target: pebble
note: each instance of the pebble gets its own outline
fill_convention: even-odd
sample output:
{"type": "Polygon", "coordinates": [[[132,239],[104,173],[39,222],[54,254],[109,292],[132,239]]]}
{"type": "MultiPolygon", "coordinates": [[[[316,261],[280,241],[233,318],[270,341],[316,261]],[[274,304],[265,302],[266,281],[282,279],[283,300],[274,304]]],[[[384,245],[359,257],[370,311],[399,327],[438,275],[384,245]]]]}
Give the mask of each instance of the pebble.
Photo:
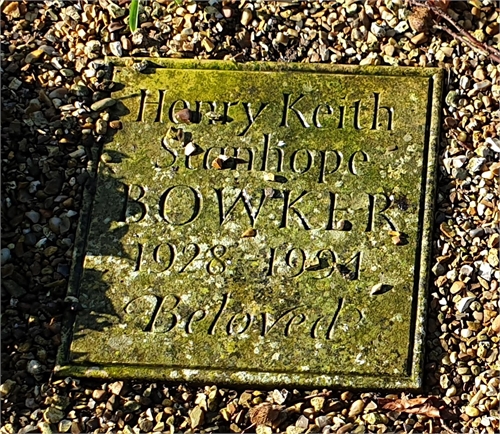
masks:
{"type": "Polygon", "coordinates": [[[0,398],[4,398],[8,396],[14,389],[17,383],[13,380],[7,379],[5,382],[0,385],[0,398]]]}
{"type": "Polygon", "coordinates": [[[356,400],[351,406],[349,410],[348,417],[354,417],[362,413],[365,406],[365,404],[363,400],[356,400]]]}
{"type": "Polygon", "coordinates": [[[476,297],[471,296],[469,297],[465,297],[461,298],[459,302],[457,304],[457,309],[460,313],[464,313],[469,307],[472,302],[476,300],[476,297]]]}
{"type": "Polygon", "coordinates": [[[64,419],[60,421],[58,427],[58,431],[64,433],[64,432],[68,432],[71,429],[72,423],[71,421],[67,419],[64,419]]]}
{"type": "Polygon", "coordinates": [[[122,45],[120,41],[114,41],[116,42],[111,42],[109,45],[110,50],[113,55],[117,57],[122,57],[123,54],[122,45]]]}
{"type": "Polygon", "coordinates": [[[59,71],[63,76],[68,78],[69,77],[73,77],[74,75],[74,71],[72,69],[66,68],[64,68],[59,71]]]}
{"type": "Polygon", "coordinates": [[[53,432],[51,428],[49,423],[45,421],[40,421],[37,426],[40,430],[41,434],[53,434],[53,432]]]}
{"type": "Polygon", "coordinates": [[[472,331],[469,329],[462,329],[460,334],[461,334],[462,337],[467,339],[468,338],[472,336],[472,331]]]}
{"type": "Polygon", "coordinates": [[[464,290],[466,287],[465,283],[461,281],[457,281],[453,283],[450,289],[450,293],[452,294],[456,294],[464,290]]]}
{"type": "Polygon", "coordinates": [[[281,44],[283,45],[287,45],[289,41],[288,35],[287,37],[283,32],[278,32],[276,37],[276,41],[281,44]]]}
{"type": "Polygon", "coordinates": [[[119,381],[111,383],[108,386],[109,391],[113,394],[116,395],[120,395],[121,392],[124,384],[123,381],[119,381]]]}
{"type": "Polygon", "coordinates": [[[64,98],[67,94],[68,93],[67,89],[63,88],[57,88],[49,93],[48,96],[49,98],[53,100],[56,99],[60,99],[64,98]]]}
{"type": "Polygon", "coordinates": [[[480,415],[480,411],[475,407],[471,406],[466,406],[465,411],[466,414],[471,417],[476,417],[480,415]]]}
{"type": "Polygon", "coordinates": [[[479,267],[479,269],[478,274],[484,279],[489,282],[492,278],[493,269],[490,264],[486,262],[482,262],[479,267]]]}
{"type": "Polygon", "coordinates": [[[19,79],[15,78],[13,78],[9,84],[9,89],[16,90],[18,90],[22,84],[22,83],[19,79]]]}
{"type": "Polygon", "coordinates": [[[113,129],[119,130],[122,129],[122,125],[121,121],[114,120],[109,122],[109,127],[113,129]]]}
{"type": "Polygon", "coordinates": [[[323,408],[325,402],[325,398],[323,397],[316,397],[311,399],[311,404],[314,409],[315,412],[320,412],[323,408]]]}
{"type": "Polygon", "coordinates": [[[190,411],[189,415],[192,429],[195,429],[202,425],[204,421],[204,413],[202,409],[198,406],[196,406],[190,411]]]}
{"type": "Polygon", "coordinates": [[[470,172],[475,173],[479,171],[487,159],[479,157],[474,157],[472,158],[471,158],[467,166],[467,168],[470,172]]]}
{"type": "Polygon", "coordinates": [[[482,90],[490,87],[493,84],[488,80],[484,80],[480,82],[474,84],[473,87],[476,90],[482,90]]]}
{"type": "Polygon", "coordinates": [[[26,290],[20,285],[16,282],[12,280],[7,279],[3,279],[2,281],[2,285],[9,294],[13,297],[17,299],[18,299],[26,295],[26,290]]]}
{"type": "Polygon", "coordinates": [[[38,223],[40,219],[40,214],[37,212],[32,210],[25,213],[26,217],[33,223],[38,223]]]}
{"type": "Polygon", "coordinates": [[[39,361],[35,360],[31,360],[28,362],[27,371],[28,373],[35,376],[39,375],[44,372],[45,372],[45,368],[39,361]]]}
{"type": "Polygon", "coordinates": [[[148,419],[139,419],[138,425],[141,431],[146,433],[151,431],[152,430],[154,425],[153,421],[152,421],[148,419]]]}
{"type": "Polygon", "coordinates": [[[45,186],[44,191],[47,195],[52,195],[50,196],[57,195],[60,191],[62,184],[61,179],[58,177],[48,180],[45,186]]]}
{"type": "Polygon", "coordinates": [[[467,265],[463,265],[460,270],[460,274],[467,277],[471,275],[472,274],[474,270],[471,266],[466,264],[467,265]]]}
{"type": "Polygon", "coordinates": [[[98,119],[96,122],[96,133],[100,135],[104,135],[107,133],[108,123],[103,119],[98,119]]]}
{"type": "Polygon", "coordinates": [[[208,38],[204,38],[201,43],[203,48],[208,52],[210,52],[215,48],[215,44],[208,38]]]}
{"type": "Polygon", "coordinates": [[[48,223],[48,224],[51,231],[57,234],[60,232],[60,228],[62,223],[62,221],[60,218],[56,217],[51,217],[48,223]]]}
{"type": "Polygon", "coordinates": [[[498,334],[500,331],[500,314],[496,316],[491,325],[491,329],[496,333],[498,334]]]}
{"type": "Polygon", "coordinates": [[[382,27],[376,24],[378,23],[374,22],[371,24],[370,31],[377,37],[384,37],[386,33],[386,30],[382,27]]]}
{"type": "Polygon", "coordinates": [[[446,270],[444,266],[440,263],[436,263],[432,268],[432,272],[437,276],[440,276],[445,274],[446,272],[446,270]]]}
{"type": "Polygon", "coordinates": [[[116,104],[116,100],[112,98],[105,98],[103,99],[93,103],[90,107],[92,111],[98,111],[96,112],[102,111],[115,105],[116,104]]]}
{"type": "Polygon", "coordinates": [[[11,252],[9,248],[2,248],[0,252],[1,264],[2,266],[8,262],[11,258],[11,252]]]}
{"type": "Polygon", "coordinates": [[[447,387],[446,393],[445,393],[447,397],[451,397],[456,395],[457,393],[457,389],[455,385],[451,385],[448,389],[447,387]]]}
{"type": "Polygon", "coordinates": [[[233,14],[233,9],[231,7],[227,6],[223,6],[222,9],[223,16],[226,18],[231,18],[233,14]]]}
{"type": "Polygon", "coordinates": [[[65,415],[63,411],[54,407],[48,407],[43,413],[44,420],[48,423],[53,424],[55,424],[59,422],[63,419],[65,415]]]}
{"type": "Polygon", "coordinates": [[[426,41],[427,41],[427,37],[425,33],[423,32],[422,32],[411,38],[411,42],[415,45],[420,45],[426,41]]]}
{"type": "Polygon", "coordinates": [[[352,432],[353,427],[354,429],[354,424],[352,423],[348,423],[337,429],[336,434],[346,434],[352,432]]]}
{"type": "Polygon", "coordinates": [[[78,149],[77,150],[70,153],[69,156],[72,158],[79,158],[85,155],[86,153],[85,149],[83,147],[78,149]]]}
{"type": "Polygon", "coordinates": [[[245,8],[242,13],[241,20],[241,24],[245,26],[247,26],[252,22],[253,18],[253,13],[251,9],[245,8]]]}
{"type": "Polygon", "coordinates": [[[107,3],[107,9],[110,15],[113,19],[117,19],[123,17],[126,13],[126,9],[119,6],[111,1],[110,1],[108,2],[107,3]]]}
{"type": "Polygon", "coordinates": [[[38,49],[29,53],[25,58],[25,62],[28,64],[34,63],[35,62],[40,59],[40,58],[44,53],[44,51],[40,49],[38,49]]]}
{"type": "Polygon", "coordinates": [[[493,152],[500,153],[500,139],[496,138],[488,137],[485,141],[489,146],[490,144],[490,148],[493,152]]]}
{"type": "Polygon", "coordinates": [[[264,425],[257,425],[256,430],[256,434],[272,434],[273,432],[271,427],[264,425]]]}
{"type": "Polygon", "coordinates": [[[484,234],[484,229],[480,227],[479,227],[470,231],[470,236],[473,238],[478,237],[482,237],[484,234]]]}

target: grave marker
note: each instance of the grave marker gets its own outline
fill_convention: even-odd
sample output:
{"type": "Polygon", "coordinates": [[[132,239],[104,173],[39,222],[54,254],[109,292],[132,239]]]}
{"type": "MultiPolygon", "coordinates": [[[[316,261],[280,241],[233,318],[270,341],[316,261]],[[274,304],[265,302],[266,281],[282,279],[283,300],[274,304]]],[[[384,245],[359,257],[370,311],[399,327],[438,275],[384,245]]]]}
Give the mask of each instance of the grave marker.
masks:
{"type": "Polygon", "coordinates": [[[417,388],[421,385],[426,284],[428,279],[439,105],[442,82],[440,70],[432,69],[296,65],[155,60],[158,66],[141,73],[124,63],[115,66],[114,79],[122,87],[111,95],[118,101],[110,113],[121,114],[122,127],[104,147],[97,173],[95,195],[88,191],[69,292],[82,306],[60,352],[58,371],[61,375],[168,379],[250,385],[284,385],[368,388],[417,388]]]}

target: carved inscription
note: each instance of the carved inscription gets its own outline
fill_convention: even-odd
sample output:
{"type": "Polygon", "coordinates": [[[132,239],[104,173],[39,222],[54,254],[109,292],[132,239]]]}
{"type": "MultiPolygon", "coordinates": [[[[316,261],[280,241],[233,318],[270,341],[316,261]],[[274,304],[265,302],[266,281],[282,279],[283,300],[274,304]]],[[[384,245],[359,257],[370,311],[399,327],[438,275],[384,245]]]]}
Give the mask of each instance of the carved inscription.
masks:
{"type": "Polygon", "coordinates": [[[231,297],[231,293],[225,293],[214,308],[200,308],[186,312],[182,307],[181,297],[175,296],[164,297],[156,295],[146,295],[138,297],[128,302],[124,308],[124,316],[147,333],[160,333],[164,334],[177,332],[186,334],[199,333],[210,335],[231,335],[247,333],[254,333],[264,337],[270,334],[276,334],[288,337],[295,333],[305,334],[314,339],[333,339],[338,323],[343,322],[347,327],[356,325],[363,320],[363,313],[357,308],[340,296],[337,300],[335,311],[314,316],[308,312],[307,306],[301,305],[295,306],[273,315],[267,312],[253,313],[244,310],[234,313],[234,304],[231,297]]]}
{"type": "MultiPolygon", "coordinates": [[[[175,114],[180,110],[188,110],[192,124],[202,123],[218,129],[231,124],[234,117],[243,117],[247,123],[237,131],[236,137],[244,137],[263,120],[268,112],[276,109],[271,102],[171,99],[169,89],[158,89],[155,100],[153,93],[142,88],[136,122],[170,123],[176,130],[177,139],[161,138],[159,145],[165,156],[158,163],[162,170],[212,171],[221,170],[213,165],[213,160],[221,156],[232,160],[223,170],[281,175],[282,183],[259,189],[244,187],[214,186],[207,191],[194,184],[170,184],[158,198],[151,196],[152,186],[125,186],[123,220],[131,224],[141,223],[148,214],[168,227],[188,227],[207,217],[205,209],[218,210],[216,220],[221,230],[237,221],[253,228],[273,227],[279,230],[293,229],[304,231],[316,230],[367,233],[384,230],[399,230],[391,216],[394,200],[386,194],[372,190],[368,184],[364,193],[351,195],[332,189],[333,184],[345,179],[362,177],[373,163],[369,149],[355,149],[347,152],[337,143],[326,143],[322,146],[290,148],[278,138],[280,133],[264,133],[259,141],[236,146],[212,146],[208,143],[196,143],[196,152],[185,154],[177,141],[189,134],[175,114]],[[309,176],[322,188],[313,190],[286,188],[287,176],[309,176]],[[318,206],[324,206],[321,220],[310,213],[318,206]],[[270,222],[267,213],[272,209],[275,218],[270,222]]],[[[135,243],[135,272],[175,275],[224,276],[236,271],[237,258],[244,254],[244,248],[237,242],[228,245],[215,242],[211,245],[171,240],[160,243],[135,243]]],[[[286,93],[282,94],[280,128],[300,127],[322,129],[328,117],[335,120],[335,129],[394,131],[395,107],[382,105],[380,92],[372,92],[371,101],[356,99],[349,101],[345,98],[339,102],[321,102],[307,110],[309,97],[303,94],[286,93]],[[371,122],[361,121],[362,111],[371,113],[371,122]]],[[[264,277],[297,280],[307,277],[317,280],[341,278],[351,282],[362,279],[362,250],[343,258],[334,247],[318,249],[305,246],[275,245],[271,245],[252,260],[260,265],[255,269],[264,277]]],[[[263,337],[275,329],[287,337],[295,330],[306,327],[311,338],[332,338],[336,322],[346,308],[345,299],[339,296],[336,311],[313,318],[299,305],[290,308],[274,318],[264,311],[260,316],[243,311],[228,316],[220,330],[229,335],[242,334],[254,329],[263,337]]],[[[147,295],[128,302],[124,309],[127,317],[139,313],[150,317],[142,327],[144,332],[165,333],[180,329],[189,335],[212,317],[212,322],[205,331],[210,335],[214,333],[230,299],[228,292],[222,297],[220,310],[215,313],[205,309],[196,309],[184,318],[176,310],[181,298],[147,295]]]]}
{"type": "Polygon", "coordinates": [[[338,204],[347,200],[342,194],[326,190],[321,192],[321,200],[328,205],[328,210],[324,217],[323,225],[313,227],[310,222],[306,213],[301,206],[313,198],[312,191],[297,191],[273,189],[273,196],[270,198],[265,189],[251,191],[244,189],[238,190],[236,198],[227,197],[234,195],[234,189],[226,188],[214,188],[209,196],[204,196],[194,187],[183,185],[174,185],[165,190],[159,200],[157,206],[149,206],[145,204],[148,187],[137,186],[125,187],[124,209],[121,220],[132,223],[142,221],[148,212],[156,212],[166,224],[174,226],[184,226],[192,223],[203,214],[203,204],[209,201],[216,202],[219,213],[218,221],[221,227],[228,223],[238,207],[242,207],[248,217],[248,224],[253,227],[257,225],[259,216],[266,207],[266,203],[272,200],[280,203],[281,215],[274,224],[280,228],[287,228],[294,224],[304,230],[316,229],[349,231],[354,230],[369,232],[379,229],[398,230],[397,226],[390,216],[390,211],[394,206],[394,199],[384,194],[378,193],[367,193],[355,198],[357,203],[363,203],[363,207],[357,211],[364,216],[364,225],[353,226],[349,225],[339,228],[337,222],[343,218],[337,218],[337,214],[349,208],[349,203],[344,203],[341,209],[338,204]],[[181,200],[185,205],[181,211],[175,204],[181,200]],[[138,192],[134,200],[129,193],[133,188],[138,192]]]}
{"type": "MultiPolygon", "coordinates": [[[[165,272],[176,273],[205,272],[210,275],[223,274],[237,256],[241,255],[244,251],[234,251],[239,248],[236,242],[232,248],[219,244],[207,247],[194,243],[184,245],[171,243],[162,243],[155,245],[136,243],[133,247],[135,251],[135,271],[152,271],[159,274],[165,272]]],[[[264,271],[266,276],[275,276],[279,275],[285,278],[299,278],[306,273],[316,279],[327,279],[336,273],[348,280],[356,280],[360,279],[362,252],[358,252],[350,258],[344,258],[332,249],[323,249],[315,251],[310,251],[295,247],[278,246],[280,247],[270,247],[268,252],[260,257],[260,269],[264,271]]]]}
{"type": "MultiPolygon", "coordinates": [[[[339,232],[363,234],[399,230],[393,215],[395,208],[394,196],[367,182],[363,191],[348,193],[334,187],[345,182],[358,182],[378,164],[369,147],[347,146],[343,143],[325,141],[305,146],[288,146],[280,137],[280,129],[303,129],[370,130],[376,134],[389,133],[395,130],[396,115],[394,107],[382,104],[383,94],[374,90],[368,98],[346,97],[330,101],[314,101],[304,93],[284,92],[280,101],[210,100],[172,97],[170,89],[158,89],[156,93],[141,88],[135,123],[167,124],[168,134],[159,139],[159,153],[155,164],[164,171],[251,173],[274,182],[261,188],[221,184],[203,188],[193,182],[175,183],[175,175],[159,194],[155,185],[125,185],[121,221],[133,225],[139,225],[151,218],[168,232],[175,229],[188,230],[208,218],[216,221],[221,231],[234,226],[279,230],[339,232]],[[215,129],[229,128],[236,117],[240,126],[233,131],[235,142],[217,144],[196,140],[196,124],[215,129]],[[253,134],[272,113],[280,115],[273,131],[253,134]],[[287,182],[303,177],[311,180],[307,188],[295,188],[287,182]],[[189,115],[189,129],[176,114],[182,110],[189,115]],[[185,152],[183,146],[195,142],[195,152],[185,152]],[[216,158],[230,163],[213,165],[216,158]]],[[[275,331],[286,337],[297,331],[305,331],[313,339],[333,339],[336,323],[346,315],[362,320],[363,314],[340,295],[334,311],[317,316],[308,313],[306,305],[297,304],[273,315],[265,311],[259,314],[243,310],[229,314],[231,295],[228,291],[221,297],[219,309],[195,308],[188,314],[181,307],[181,296],[145,295],[128,302],[124,308],[125,317],[132,322],[142,318],[141,329],[149,333],[166,333],[178,331],[188,334],[201,330],[211,336],[218,331],[227,335],[257,333],[264,337],[275,331]]],[[[170,276],[227,277],[238,273],[240,260],[245,254],[246,245],[238,241],[203,243],[172,237],[160,242],[135,242],[132,247],[134,272],[170,276]]],[[[262,279],[279,279],[299,282],[305,279],[316,281],[355,282],[363,280],[363,249],[346,255],[335,246],[315,249],[313,245],[275,244],[270,239],[265,247],[249,259],[262,279]]]]}
{"type": "Polygon", "coordinates": [[[304,128],[324,128],[320,121],[328,116],[335,118],[338,129],[347,128],[347,121],[355,130],[361,130],[367,128],[374,130],[384,129],[391,132],[394,128],[394,122],[395,112],[394,107],[381,105],[381,96],[379,92],[372,92],[371,101],[354,100],[350,102],[344,99],[341,104],[323,102],[319,104],[308,114],[302,107],[308,98],[303,94],[284,93],[282,102],[278,108],[269,102],[256,103],[239,101],[206,101],[198,100],[191,102],[184,100],[166,101],[169,89],[158,89],[156,100],[150,100],[154,97],[145,89],[141,89],[136,122],[166,122],[167,113],[169,122],[176,124],[180,122],[174,116],[177,110],[188,109],[194,112],[193,118],[200,122],[205,116],[208,124],[215,124],[214,117],[209,117],[206,113],[215,113],[218,108],[223,107],[218,117],[222,125],[229,123],[231,118],[231,112],[238,110],[243,112],[246,118],[246,125],[237,135],[244,136],[265,114],[266,110],[280,110],[282,115],[280,127],[289,128],[292,122],[297,122],[304,128]],[[369,125],[363,126],[360,123],[361,110],[368,110],[372,120],[369,125]],[[258,105],[258,109],[252,109],[252,104],[258,105]],[[169,107],[165,112],[165,106],[169,107]],[[385,118],[383,124],[381,118],[385,118]],[[206,107],[207,111],[202,110],[206,107]]]}

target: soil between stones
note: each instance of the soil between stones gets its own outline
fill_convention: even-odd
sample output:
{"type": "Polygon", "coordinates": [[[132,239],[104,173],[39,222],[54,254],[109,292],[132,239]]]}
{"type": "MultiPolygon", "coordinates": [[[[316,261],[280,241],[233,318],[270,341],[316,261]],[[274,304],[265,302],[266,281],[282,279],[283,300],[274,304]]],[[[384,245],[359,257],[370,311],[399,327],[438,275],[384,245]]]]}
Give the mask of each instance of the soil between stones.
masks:
{"type": "MultiPolygon", "coordinates": [[[[499,302],[499,157],[500,153],[499,66],[489,58],[438,29],[430,11],[407,6],[403,0],[326,2],[143,2],[139,30],[132,36],[127,27],[129,1],[59,1],[2,2],[1,40],[2,60],[2,376],[2,433],[55,432],[232,432],[243,431],[300,433],[305,432],[498,432],[499,374],[498,342],[500,329],[499,302]],[[60,339],[60,323],[64,310],[78,309],[78,302],[65,297],[77,221],[82,200],[82,187],[88,178],[90,154],[103,141],[105,132],[120,127],[107,113],[110,84],[106,77],[105,55],[209,58],[242,61],[259,60],[373,65],[436,66],[447,68],[448,77],[442,116],[442,131],[428,325],[425,391],[415,402],[402,395],[326,390],[305,391],[287,390],[261,391],[142,382],[109,383],[71,379],[53,379],[51,373],[60,339]]],[[[498,47],[499,9],[492,0],[460,2],[434,1],[454,21],[484,44],[498,47]]]]}

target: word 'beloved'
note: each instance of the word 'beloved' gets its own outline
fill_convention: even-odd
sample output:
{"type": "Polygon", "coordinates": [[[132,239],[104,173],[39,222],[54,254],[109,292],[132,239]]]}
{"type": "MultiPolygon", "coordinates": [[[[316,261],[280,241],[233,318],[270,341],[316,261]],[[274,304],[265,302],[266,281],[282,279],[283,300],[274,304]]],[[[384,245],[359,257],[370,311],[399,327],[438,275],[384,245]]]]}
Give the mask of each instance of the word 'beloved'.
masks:
{"type": "Polygon", "coordinates": [[[335,330],[339,320],[352,327],[359,323],[363,317],[362,311],[347,302],[342,296],[337,299],[333,312],[312,314],[311,309],[304,305],[292,306],[275,315],[265,312],[258,313],[231,306],[231,293],[223,295],[218,305],[214,306],[213,311],[210,307],[196,308],[191,308],[183,303],[178,296],[168,296],[164,297],[150,294],[138,297],[128,302],[124,308],[125,320],[128,324],[145,332],[154,333],[184,332],[185,334],[200,333],[214,335],[218,332],[228,335],[240,335],[246,333],[256,333],[264,337],[274,330],[286,337],[290,337],[293,331],[305,332],[313,338],[333,339],[335,330]]]}

